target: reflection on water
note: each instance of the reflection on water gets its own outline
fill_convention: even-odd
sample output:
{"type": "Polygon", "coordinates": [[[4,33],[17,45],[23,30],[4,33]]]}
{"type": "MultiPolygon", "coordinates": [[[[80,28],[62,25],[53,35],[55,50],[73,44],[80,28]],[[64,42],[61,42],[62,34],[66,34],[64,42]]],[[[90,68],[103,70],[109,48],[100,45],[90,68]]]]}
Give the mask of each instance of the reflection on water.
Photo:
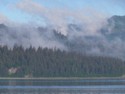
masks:
{"type": "Polygon", "coordinates": [[[0,94],[125,94],[125,81],[124,79],[120,80],[121,79],[113,80],[108,79],[106,80],[89,80],[86,79],[82,80],[0,80],[0,94]]]}

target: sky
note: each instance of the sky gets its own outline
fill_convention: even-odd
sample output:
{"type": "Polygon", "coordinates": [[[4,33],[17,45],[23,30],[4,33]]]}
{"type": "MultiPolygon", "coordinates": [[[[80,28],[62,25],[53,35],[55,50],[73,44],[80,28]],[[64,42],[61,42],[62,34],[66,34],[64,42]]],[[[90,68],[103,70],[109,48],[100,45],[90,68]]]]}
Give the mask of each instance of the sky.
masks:
{"type": "MultiPolygon", "coordinates": [[[[124,3],[125,5],[125,0],[0,0],[0,21],[11,20],[9,21],[17,22],[21,23],[34,22],[42,24],[45,21],[49,23],[50,21],[48,20],[51,20],[51,22],[57,22],[54,20],[52,20],[51,16],[57,18],[56,20],[60,20],[60,18],[60,17],[64,16],[66,20],[68,17],[68,19],[79,18],[78,16],[76,17],[76,14],[80,14],[82,16],[89,16],[94,14],[94,15],[98,14],[110,16],[115,15],[125,15],[125,8],[124,3]],[[74,14],[75,16],[73,16],[74,14]]],[[[64,20],[65,19],[61,19],[62,20],[64,20]]],[[[74,19],[76,20],[78,19],[74,19]]]]}

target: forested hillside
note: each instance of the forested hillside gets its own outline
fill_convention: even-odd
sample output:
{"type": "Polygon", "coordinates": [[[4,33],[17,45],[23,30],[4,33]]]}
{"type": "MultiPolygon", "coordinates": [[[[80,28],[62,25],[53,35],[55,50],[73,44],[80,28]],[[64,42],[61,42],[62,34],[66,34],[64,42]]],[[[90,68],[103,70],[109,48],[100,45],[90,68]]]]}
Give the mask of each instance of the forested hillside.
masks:
{"type": "Polygon", "coordinates": [[[32,47],[25,49],[24,48],[20,46],[20,47],[15,46],[13,49],[10,49],[6,46],[0,46],[0,77],[87,77],[98,76],[96,77],[103,76],[122,76],[125,72],[125,64],[122,60],[113,58],[105,57],[89,56],[81,54],[78,54],[74,52],[70,52],[62,51],[58,49],[39,48],[36,50],[32,47]]]}

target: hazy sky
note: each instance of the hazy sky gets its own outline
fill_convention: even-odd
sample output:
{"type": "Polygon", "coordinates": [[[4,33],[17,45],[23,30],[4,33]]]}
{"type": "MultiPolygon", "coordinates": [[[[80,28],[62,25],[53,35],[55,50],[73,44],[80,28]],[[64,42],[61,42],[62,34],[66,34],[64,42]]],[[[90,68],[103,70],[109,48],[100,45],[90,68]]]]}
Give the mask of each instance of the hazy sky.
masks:
{"type": "MultiPolygon", "coordinates": [[[[24,23],[27,22],[31,22],[35,21],[39,23],[39,22],[45,20],[42,18],[46,18],[47,15],[49,15],[49,17],[52,13],[52,17],[54,14],[54,18],[58,13],[58,16],[62,15],[67,14],[71,11],[77,14],[82,13],[84,13],[81,15],[86,15],[88,12],[89,11],[91,15],[91,11],[93,13],[99,13],[99,12],[109,16],[116,15],[125,15],[125,0],[0,0],[0,19],[8,19],[12,21],[24,23]],[[55,14],[54,12],[55,10],[55,14]],[[61,10],[61,14],[60,12],[61,10]],[[45,13],[46,15],[44,15],[45,13]]],[[[72,13],[66,16],[72,16],[72,13]]],[[[58,18],[57,19],[58,21],[58,18]]]]}

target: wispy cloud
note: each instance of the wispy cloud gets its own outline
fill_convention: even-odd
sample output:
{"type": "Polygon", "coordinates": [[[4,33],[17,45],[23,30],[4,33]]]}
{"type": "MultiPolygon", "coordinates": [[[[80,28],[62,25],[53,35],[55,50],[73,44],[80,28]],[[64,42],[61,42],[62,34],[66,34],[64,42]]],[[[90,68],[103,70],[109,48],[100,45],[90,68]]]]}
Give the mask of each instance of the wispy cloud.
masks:
{"type": "Polygon", "coordinates": [[[45,19],[45,23],[52,25],[60,29],[61,30],[60,32],[66,35],[67,34],[66,30],[67,32],[67,24],[71,22],[71,21],[77,23],[81,23],[85,25],[86,27],[86,31],[89,31],[90,33],[94,33],[99,29],[101,28],[102,24],[103,24],[106,17],[106,15],[105,14],[100,12],[101,11],[97,11],[91,8],[82,9],[72,10],[66,7],[67,8],[51,8],[45,7],[45,6],[33,1],[34,0],[23,0],[19,2],[16,7],[24,12],[25,12],[35,17],[36,16],[38,16],[45,19]],[[97,18],[99,19],[94,19],[97,18]],[[97,23],[99,24],[94,24],[97,23]]]}

